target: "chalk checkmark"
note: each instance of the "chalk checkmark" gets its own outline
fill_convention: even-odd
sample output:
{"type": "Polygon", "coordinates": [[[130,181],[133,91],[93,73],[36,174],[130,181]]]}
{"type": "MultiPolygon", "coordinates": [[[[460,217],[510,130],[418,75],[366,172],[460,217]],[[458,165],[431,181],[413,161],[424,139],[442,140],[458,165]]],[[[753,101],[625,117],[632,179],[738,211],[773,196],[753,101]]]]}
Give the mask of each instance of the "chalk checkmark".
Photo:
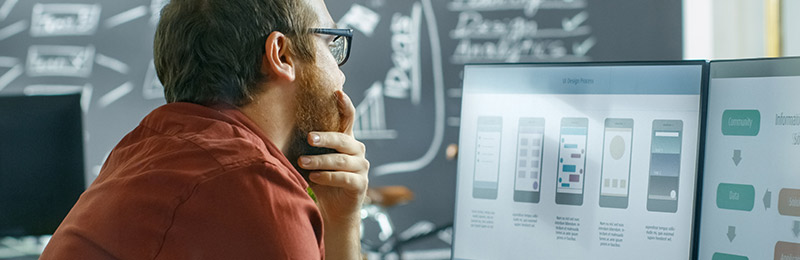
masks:
{"type": "Polygon", "coordinates": [[[576,29],[587,20],[589,15],[587,11],[584,11],[579,13],[572,18],[571,19],[567,18],[562,19],[562,26],[565,31],[570,32],[575,30],[576,29]]]}
{"type": "Polygon", "coordinates": [[[573,43],[573,53],[578,57],[583,57],[597,42],[595,38],[593,37],[589,37],[589,38],[580,43],[573,43]]]}

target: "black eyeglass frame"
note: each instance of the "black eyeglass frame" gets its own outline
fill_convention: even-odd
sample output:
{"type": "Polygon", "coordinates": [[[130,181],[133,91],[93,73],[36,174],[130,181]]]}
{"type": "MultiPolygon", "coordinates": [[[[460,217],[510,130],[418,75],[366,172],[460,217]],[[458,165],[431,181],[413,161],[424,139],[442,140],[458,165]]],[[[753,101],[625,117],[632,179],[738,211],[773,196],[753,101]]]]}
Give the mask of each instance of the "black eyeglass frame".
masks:
{"type": "Polygon", "coordinates": [[[313,28],[309,30],[313,33],[331,35],[338,36],[332,40],[335,41],[339,37],[345,37],[347,46],[346,49],[345,58],[337,66],[341,66],[347,62],[349,58],[352,45],[353,31],[352,29],[346,29],[324,28],[313,28]]]}

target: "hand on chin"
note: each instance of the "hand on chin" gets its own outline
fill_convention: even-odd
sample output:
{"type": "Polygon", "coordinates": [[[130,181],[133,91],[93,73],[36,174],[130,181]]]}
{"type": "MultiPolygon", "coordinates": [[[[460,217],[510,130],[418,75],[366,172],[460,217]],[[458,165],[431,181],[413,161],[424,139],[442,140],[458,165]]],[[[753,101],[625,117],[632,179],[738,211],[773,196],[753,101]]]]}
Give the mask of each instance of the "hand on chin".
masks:
{"type": "Polygon", "coordinates": [[[308,172],[308,179],[315,194],[322,214],[326,222],[352,222],[360,219],[359,211],[365,197],[368,184],[368,177],[369,163],[365,157],[365,145],[354,138],[352,129],[355,113],[355,109],[351,100],[343,91],[339,90],[336,93],[342,128],[342,132],[308,132],[307,141],[314,153],[300,156],[296,162],[300,168],[308,172]]]}

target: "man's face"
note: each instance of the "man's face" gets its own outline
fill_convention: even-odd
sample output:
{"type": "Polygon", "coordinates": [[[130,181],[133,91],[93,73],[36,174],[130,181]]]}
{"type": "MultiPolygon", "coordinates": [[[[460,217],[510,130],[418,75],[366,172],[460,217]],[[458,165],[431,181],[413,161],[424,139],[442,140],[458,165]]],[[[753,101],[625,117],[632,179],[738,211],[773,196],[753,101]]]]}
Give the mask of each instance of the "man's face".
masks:
{"type": "MultiPolygon", "coordinates": [[[[316,34],[314,38],[314,44],[316,55],[316,66],[320,69],[321,77],[331,81],[332,92],[336,90],[341,90],[345,80],[345,77],[331,53],[329,45],[335,37],[334,35],[316,34]]],[[[317,18],[316,27],[321,28],[336,28],[336,24],[331,17],[323,0],[306,0],[309,6],[315,14],[317,18]]]]}
{"type": "MultiPolygon", "coordinates": [[[[342,90],[345,79],[344,75],[331,53],[329,46],[335,36],[322,34],[316,34],[312,37],[316,60],[310,64],[301,64],[297,72],[296,97],[297,108],[296,123],[297,128],[306,134],[311,131],[343,131],[339,121],[338,102],[334,94],[337,90],[342,90]]],[[[323,0],[306,0],[309,6],[317,19],[315,27],[324,28],[335,28],[335,23],[328,12],[323,0]]]]}
{"type": "MultiPolygon", "coordinates": [[[[342,89],[345,78],[343,73],[339,68],[328,47],[333,38],[326,35],[315,35],[313,45],[315,49],[316,59],[314,63],[302,64],[297,71],[296,90],[295,129],[293,133],[291,146],[286,156],[308,181],[307,177],[308,173],[297,166],[297,159],[302,155],[311,155],[329,153],[334,151],[312,147],[307,143],[307,134],[312,131],[332,131],[341,132],[345,129],[341,121],[338,101],[334,93],[342,89]]],[[[334,28],[335,25],[322,0],[309,0],[309,4],[319,18],[318,24],[320,28],[334,28]]]]}

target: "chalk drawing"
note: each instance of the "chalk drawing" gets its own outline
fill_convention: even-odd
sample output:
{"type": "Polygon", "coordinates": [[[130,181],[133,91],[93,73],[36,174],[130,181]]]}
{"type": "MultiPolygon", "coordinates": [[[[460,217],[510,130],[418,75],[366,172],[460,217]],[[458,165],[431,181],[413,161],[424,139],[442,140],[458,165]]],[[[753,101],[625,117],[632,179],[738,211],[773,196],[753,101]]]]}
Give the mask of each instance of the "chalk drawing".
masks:
{"type": "Polygon", "coordinates": [[[589,15],[587,11],[582,11],[572,18],[563,18],[562,21],[562,27],[564,31],[569,32],[573,31],[581,26],[581,24],[588,20],[589,15]]]}
{"type": "Polygon", "coordinates": [[[105,20],[104,25],[105,28],[112,28],[132,21],[145,16],[149,11],[147,7],[142,5],[142,6],[135,7],[113,16],[105,20]]]}
{"type": "Polygon", "coordinates": [[[344,28],[348,27],[359,31],[363,33],[366,37],[371,37],[375,29],[381,18],[379,14],[372,10],[366,7],[357,4],[353,4],[349,10],[339,21],[338,26],[344,28]]]}
{"type": "Polygon", "coordinates": [[[148,67],[144,81],[143,86],[143,97],[148,100],[157,99],[163,99],[165,96],[164,92],[164,88],[162,84],[157,75],[154,65],[154,61],[151,60],[148,67]]]}
{"type": "Polygon", "coordinates": [[[445,121],[445,97],[442,55],[437,22],[432,5],[430,0],[422,0],[422,8],[428,28],[430,42],[433,74],[434,82],[434,100],[435,118],[433,139],[426,153],[420,158],[410,161],[396,162],[378,166],[371,171],[374,175],[379,176],[390,174],[413,172],[421,169],[430,164],[437,155],[442,143],[444,137],[445,121]]]}
{"type": "Polygon", "coordinates": [[[95,33],[99,21],[101,10],[101,6],[97,4],[43,4],[39,3],[34,5],[32,12],[31,25],[31,36],[36,37],[59,36],[82,35],[91,35],[95,33]]]}
{"type": "Polygon", "coordinates": [[[93,45],[85,46],[39,45],[34,45],[29,47],[27,62],[27,72],[30,77],[48,76],[87,77],[91,75],[93,62],[94,64],[95,49],[93,45]]]}
{"type": "Polygon", "coordinates": [[[27,28],[27,21],[22,20],[15,23],[1,29],[0,30],[0,41],[10,38],[10,37],[25,31],[27,28]]]}
{"type": "Polygon", "coordinates": [[[24,70],[23,65],[20,64],[13,67],[8,71],[0,77],[0,91],[1,91],[5,88],[12,82],[15,80],[24,73],[24,70]]]}
{"type": "Polygon", "coordinates": [[[587,52],[591,50],[591,48],[595,46],[597,42],[595,38],[594,37],[590,37],[580,43],[573,43],[573,53],[577,56],[581,57],[585,56],[587,52]]]}
{"type": "Polygon", "coordinates": [[[421,14],[422,10],[419,3],[415,3],[412,7],[411,16],[403,16],[397,13],[393,16],[390,30],[392,31],[391,44],[393,52],[392,57],[393,66],[387,73],[384,84],[386,88],[385,93],[387,97],[398,98],[410,98],[413,105],[419,105],[421,101],[421,77],[420,48],[421,14]]]}
{"type": "Polygon", "coordinates": [[[104,95],[98,99],[98,107],[102,108],[106,107],[122,98],[132,92],[134,86],[132,82],[127,82],[114,89],[104,95]]]}
{"type": "Polygon", "coordinates": [[[9,68],[13,67],[19,64],[19,59],[12,57],[4,57],[0,56],[0,67],[9,68]]]}
{"type": "Polygon", "coordinates": [[[398,136],[396,131],[387,129],[386,124],[384,97],[382,85],[376,81],[366,92],[366,97],[356,108],[356,113],[354,123],[354,134],[357,139],[366,140],[395,139],[398,136]]]}
{"type": "Polygon", "coordinates": [[[98,53],[95,58],[95,62],[99,65],[106,67],[115,71],[122,74],[127,74],[129,71],[129,66],[121,61],[98,53]]]}
{"type": "Polygon", "coordinates": [[[0,21],[2,21],[6,19],[10,13],[10,12],[19,0],[6,0],[0,7],[0,21]]]}
{"type": "Polygon", "coordinates": [[[81,93],[83,90],[84,86],[62,85],[31,85],[23,88],[23,94],[29,96],[52,95],[61,95],[81,93]]]}
{"type": "Polygon", "coordinates": [[[530,17],[534,16],[539,9],[554,9],[559,10],[568,9],[579,9],[586,8],[587,4],[586,0],[561,1],[553,0],[454,0],[448,3],[448,10],[456,12],[463,11],[492,11],[515,10],[524,10],[526,14],[530,17]]]}

